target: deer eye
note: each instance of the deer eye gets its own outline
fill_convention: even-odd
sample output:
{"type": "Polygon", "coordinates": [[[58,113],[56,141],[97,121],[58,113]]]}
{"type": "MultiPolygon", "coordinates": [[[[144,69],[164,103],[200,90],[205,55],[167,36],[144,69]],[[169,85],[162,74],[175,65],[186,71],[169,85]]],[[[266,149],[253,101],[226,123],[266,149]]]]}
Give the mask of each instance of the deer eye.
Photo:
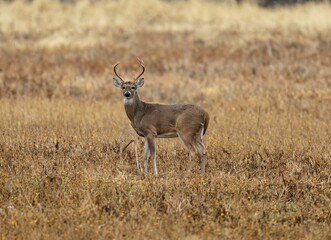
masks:
{"type": "Polygon", "coordinates": [[[122,90],[126,89],[124,88],[126,87],[122,86],[122,90]]]}
{"type": "Polygon", "coordinates": [[[134,90],[137,88],[134,86],[132,86],[131,89],[134,90]]]}

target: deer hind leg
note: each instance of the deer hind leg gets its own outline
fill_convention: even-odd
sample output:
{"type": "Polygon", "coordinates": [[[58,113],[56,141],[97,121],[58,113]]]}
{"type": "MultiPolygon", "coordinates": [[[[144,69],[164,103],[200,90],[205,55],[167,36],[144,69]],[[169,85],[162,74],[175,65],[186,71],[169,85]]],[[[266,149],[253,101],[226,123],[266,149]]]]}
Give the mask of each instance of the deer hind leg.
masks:
{"type": "Polygon", "coordinates": [[[205,161],[206,150],[204,145],[202,141],[204,129],[204,126],[202,126],[199,132],[195,138],[194,144],[197,151],[199,155],[201,163],[201,172],[203,173],[205,172],[206,160],[205,161]]]}
{"type": "Polygon", "coordinates": [[[184,147],[187,151],[189,154],[189,164],[188,171],[190,171],[192,167],[192,156],[193,158],[196,154],[197,150],[194,145],[194,141],[192,136],[178,132],[178,136],[182,143],[184,147]]]}
{"type": "Polygon", "coordinates": [[[145,154],[144,165],[146,175],[148,172],[148,163],[150,156],[152,156],[154,161],[154,174],[157,175],[158,175],[157,163],[156,154],[156,148],[155,139],[153,135],[147,135],[149,136],[145,137],[145,154]]]}

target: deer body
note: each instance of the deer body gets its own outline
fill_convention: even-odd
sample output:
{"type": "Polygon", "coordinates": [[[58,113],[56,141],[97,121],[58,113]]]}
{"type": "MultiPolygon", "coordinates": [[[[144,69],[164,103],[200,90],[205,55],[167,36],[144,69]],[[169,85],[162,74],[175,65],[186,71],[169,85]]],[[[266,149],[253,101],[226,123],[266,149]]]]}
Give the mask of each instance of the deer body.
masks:
{"type": "Polygon", "coordinates": [[[145,150],[144,162],[145,174],[148,170],[148,162],[151,155],[154,159],[154,172],[156,176],[158,174],[156,156],[156,149],[155,138],[172,138],[179,137],[184,147],[189,153],[190,162],[192,156],[198,153],[201,161],[201,169],[203,173],[205,169],[205,157],[206,151],[202,141],[202,139],[207,129],[209,121],[209,116],[207,112],[201,108],[195,105],[188,104],[166,105],[146,103],[140,100],[136,90],[144,85],[144,78],[138,78],[144,73],[144,66],[141,64],[143,68],[143,72],[136,78],[135,82],[125,82],[117,75],[116,70],[117,64],[114,68],[114,72],[118,78],[114,78],[114,85],[117,87],[121,87],[124,97],[124,105],[126,113],[131,123],[131,125],[138,135],[145,138],[145,142],[144,146],[145,150]]]}

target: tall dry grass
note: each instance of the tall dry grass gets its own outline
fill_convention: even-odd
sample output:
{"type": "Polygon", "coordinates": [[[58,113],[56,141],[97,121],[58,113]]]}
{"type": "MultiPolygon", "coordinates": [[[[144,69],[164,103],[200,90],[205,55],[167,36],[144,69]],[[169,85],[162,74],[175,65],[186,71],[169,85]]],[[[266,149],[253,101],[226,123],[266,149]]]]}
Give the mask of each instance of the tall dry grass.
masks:
{"type": "MultiPolygon", "coordinates": [[[[82,1],[75,5],[41,1],[29,2],[0,3],[0,239],[59,239],[110,239],[207,239],[328,239],[331,235],[331,150],[331,86],[329,19],[330,5],[322,4],[265,10],[252,5],[233,6],[199,1],[168,3],[160,1],[146,1],[90,2],[82,1]],[[120,156],[120,144],[135,138],[123,109],[121,95],[112,85],[112,65],[118,61],[122,63],[119,70],[126,78],[132,78],[139,69],[135,56],[142,58],[146,64],[145,85],[140,91],[141,98],[146,101],[168,103],[189,102],[203,106],[212,116],[205,140],[208,151],[208,166],[206,175],[200,175],[197,161],[191,174],[187,174],[188,158],[177,139],[157,139],[160,177],[145,176],[135,169],[135,153],[131,147],[120,156]]],[[[138,154],[141,160],[142,146],[138,146],[138,154]]]]}

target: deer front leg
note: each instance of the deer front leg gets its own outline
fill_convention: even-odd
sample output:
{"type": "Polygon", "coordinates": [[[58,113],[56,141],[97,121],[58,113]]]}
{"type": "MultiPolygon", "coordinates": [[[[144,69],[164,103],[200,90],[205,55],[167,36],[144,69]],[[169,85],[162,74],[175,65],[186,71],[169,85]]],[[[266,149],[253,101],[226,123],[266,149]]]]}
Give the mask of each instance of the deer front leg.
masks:
{"type": "Polygon", "coordinates": [[[156,154],[156,150],[155,139],[154,135],[150,134],[146,137],[147,140],[147,144],[149,152],[148,158],[147,156],[145,159],[145,171],[147,174],[146,169],[147,164],[148,166],[148,160],[151,154],[152,158],[153,156],[154,164],[154,174],[157,175],[158,175],[157,163],[156,154]]]}
{"type": "Polygon", "coordinates": [[[148,172],[148,163],[150,155],[150,151],[149,142],[147,137],[145,137],[144,142],[144,166],[145,174],[149,173],[148,172]]]}

